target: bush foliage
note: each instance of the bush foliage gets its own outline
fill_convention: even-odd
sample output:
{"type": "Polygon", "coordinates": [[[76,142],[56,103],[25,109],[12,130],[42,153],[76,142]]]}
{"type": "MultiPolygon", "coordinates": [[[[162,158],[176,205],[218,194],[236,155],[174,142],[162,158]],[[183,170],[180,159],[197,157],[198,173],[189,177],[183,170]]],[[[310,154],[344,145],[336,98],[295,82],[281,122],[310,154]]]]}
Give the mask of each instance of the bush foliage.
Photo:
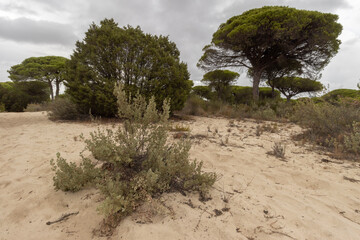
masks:
{"type": "Polygon", "coordinates": [[[47,84],[42,82],[36,81],[30,81],[28,82],[10,82],[0,83],[0,104],[4,104],[5,111],[12,112],[23,112],[27,105],[31,103],[41,103],[45,102],[49,100],[49,93],[47,84]]]}
{"type": "Polygon", "coordinates": [[[65,191],[76,191],[91,183],[96,182],[104,195],[105,199],[99,208],[106,216],[119,219],[133,211],[146,200],[168,191],[198,191],[201,195],[205,195],[216,180],[216,175],[212,173],[203,173],[202,168],[202,163],[189,160],[190,141],[185,139],[172,143],[167,142],[168,134],[169,101],[164,99],[162,111],[157,112],[155,100],[153,96],[148,102],[142,95],[138,94],[133,98],[126,95],[122,85],[116,87],[114,93],[117,97],[118,111],[119,117],[126,119],[123,125],[116,130],[108,129],[103,131],[99,130],[90,134],[90,139],[85,139],[86,148],[101,165],[96,167],[88,158],[82,157],[82,162],[79,167],[73,163],[68,164],[59,154],[57,161],[52,162],[55,173],[54,182],[55,188],[65,191]]]}
{"type": "Polygon", "coordinates": [[[355,153],[359,153],[358,151],[360,147],[357,144],[360,134],[358,124],[360,121],[360,101],[352,99],[342,99],[334,104],[327,102],[323,102],[316,104],[311,101],[302,101],[297,105],[292,119],[307,129],[307,136],[308,136],[317,143],[323,146],[331,148],[341,152],[355,153]]]}
{"type": "Polygon", "coordinates": [[[80,113],[76,104],[72,102],[70,98],[68,96],[64,96],[62,97],[58,97],[53,101],[48,104],[48,115],[49,119],[54,121],[59,120],[75,120],[86,119],[88,116],[84,114],[80,113]]]}

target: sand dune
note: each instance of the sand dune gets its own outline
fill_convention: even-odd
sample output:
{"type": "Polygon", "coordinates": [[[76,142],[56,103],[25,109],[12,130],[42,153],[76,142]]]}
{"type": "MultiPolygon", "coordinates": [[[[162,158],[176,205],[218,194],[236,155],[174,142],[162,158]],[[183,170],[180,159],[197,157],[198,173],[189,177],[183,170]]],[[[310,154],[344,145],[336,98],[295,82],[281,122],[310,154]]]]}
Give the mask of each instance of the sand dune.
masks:
{"type": "MultiPolygon", "coordinates": [[[[167,194],[125,219],[109,239],[251,239],[305,239],[309,240],[322,239],[360,239],[360,181],[360,164],[352,162],[340,162],[331,158],[324,153],[314,150],[309,146],[294,142],[289,137],[300,132],[300,128],[292,124],[279,124],[277,133],[263,132],[260,136],[256,136],[256,126],[265,124],[249,120],[234,121],[218,118],[194,118],[194,121],[182,122],[191,127],[191,135],[195,136],[191,157],[204,162],[204,170],[217,172],[219,178],[211,192],[212,200],[205,203],[199,201],[196,194],[183,195],[175,193],[167,194]],[[283,160],[267,154],[277,140],[286,144],[286,158],[283,160]]],[[[86,189],[76,193],[66,193],[54,190],[52,183],[53,174],[49,162],[59,151],[65,159],[72,161],[79,161],[78,155],[85,145],[76,137],[82,133],[86,136],[99,127],[112,127],[112,124],[100,125],[93,123],[57,123],[49,121],[45,113],[0,113],[0,239],[103,239],[93,235],[93,229],[97,228],[103,217],[97,213],[96,209],[102,196],[94,189],[86,189]],[[56,220],[65,213],[80,212],[64,221],[46,226],[46,222],[56,220]]]]}

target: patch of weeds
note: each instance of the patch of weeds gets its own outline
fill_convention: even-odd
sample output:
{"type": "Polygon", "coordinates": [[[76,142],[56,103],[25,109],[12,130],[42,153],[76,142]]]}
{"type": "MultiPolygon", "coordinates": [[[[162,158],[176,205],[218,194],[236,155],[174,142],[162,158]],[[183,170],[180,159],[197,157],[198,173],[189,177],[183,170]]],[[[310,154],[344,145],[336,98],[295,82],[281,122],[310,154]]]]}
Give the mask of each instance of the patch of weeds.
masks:
{"type": "Polygon", "coordinates": [[[275,142],[273,146],[272,147],[272,151],[268,152],[268,154],[272,155],[278,158],[285,159],[285,152],[286,148],[285,144],[284,144],[280,142],[275,142]]]}
{"type": "Polygon", "coordinates": [[[190,127],[185,125],[179,124],[174,125],[176,126],[171,125],[169,128],[170,131],[181,132],[188,132],[190,131],[190,127]]]}

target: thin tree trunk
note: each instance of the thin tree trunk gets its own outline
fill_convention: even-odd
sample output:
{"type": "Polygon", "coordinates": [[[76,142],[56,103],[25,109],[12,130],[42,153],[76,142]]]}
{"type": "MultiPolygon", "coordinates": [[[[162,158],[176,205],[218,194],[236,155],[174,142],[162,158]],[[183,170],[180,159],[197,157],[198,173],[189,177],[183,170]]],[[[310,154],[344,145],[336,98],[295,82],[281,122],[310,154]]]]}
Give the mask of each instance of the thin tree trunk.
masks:
{"type": "Polygon", "coordinates": [[[50,91],[51,100],[54,100],[54,94],[53,90],[52,81],[48,79],[48,83],[50,91]]]}

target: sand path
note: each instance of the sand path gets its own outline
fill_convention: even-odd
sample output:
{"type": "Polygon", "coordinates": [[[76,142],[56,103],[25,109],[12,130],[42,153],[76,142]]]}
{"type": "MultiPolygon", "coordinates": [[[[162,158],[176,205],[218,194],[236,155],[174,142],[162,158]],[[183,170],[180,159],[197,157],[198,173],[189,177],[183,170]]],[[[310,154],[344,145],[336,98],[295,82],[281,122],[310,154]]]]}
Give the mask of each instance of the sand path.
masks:
{"type": "MultiPolygon", "coordinates": [[[[190,126],[192,135],[196,135],[190,157],[204,161],[204,170],[217,172],[219,179],[211,191],[212,199],[205,203],[200,202],[197,195],[166,194],[160,199],[166,206],[166,210],[151,219],[144,218],[144,214],[138,213],[124,220],[110,239],[271,239],[337,239],[356,240],[360,239],[360,182],[353,182],[343,178],[360,180],[360,164],[351,162],[337,163],[325,163],[321,159],[333,160],[322,153],[313,151],[306,145],[295,145],[289,136],[301,131],[299,127],[291,124],[279,124],[277,133],[266,132],[256,137],[256,122],[248,120],[231,122],[225,119],[205,118],[194,118],[196,120],[182,123],[190,126]],[[275,141],[281,141],[286,144],[286,162],[265,153],[270,151],[275,141]]],[[[25,239],[99,239],[92,234],[92,230],[100,225],[102,217],[95,211],[102,197],[94,189],[86,189],[76,193],[55,192],[52,185],[53,174],[49,162],[59,151],[64,158],[75,162],[79,160],[78,155],[85,145],[76,137],[82,133],[86,136],[100,125],[93,123],[55,123],[48,120],[45,113],[0,113],[0,240],[25,239]],[[79,214],[70,217],[66,221],[46,226],[46,222],[55,220],[63,214],[79,211],[79,214]]],[[[109,124],[99,127],[113,127],[109,124]]]]}

